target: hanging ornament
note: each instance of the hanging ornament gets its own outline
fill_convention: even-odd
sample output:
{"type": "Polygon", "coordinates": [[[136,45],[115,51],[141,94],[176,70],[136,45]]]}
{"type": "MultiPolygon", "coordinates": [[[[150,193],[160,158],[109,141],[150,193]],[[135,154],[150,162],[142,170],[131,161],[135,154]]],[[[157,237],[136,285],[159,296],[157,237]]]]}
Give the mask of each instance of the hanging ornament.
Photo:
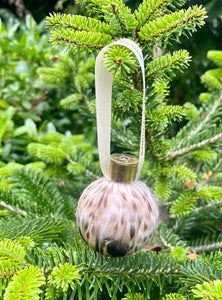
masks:
{"type": "Polygon", "coordinates": [[[107,256],[127,256],[138,250],[142,249],[147,243],[157,227],[158,219],[158,211],[156,203],[148,187],[142,182],[138,180],[142,169],[145,153],[145,76],[143,56],[141,51],[138,45],[132,41],[127,39],[122,39],[111,44],[124,46],[131,50],[136,56],[140,64],[143,78],[143,101],[141,131],[140,150],[139,159],[131,155],[125,154],[110,154],[111,114],[112,83],[113,79],[113,72],[109,72],[104,65],[104,55],[110,45],[103,48],[98,55],[96,60],[95,71],[96,102],[97,122],[98,149],[99,153],[100,165],[104,176],[93,182],[84,190],[79,200],[76,216],[80,233],[85,242],[93,249],[107,256]]]}

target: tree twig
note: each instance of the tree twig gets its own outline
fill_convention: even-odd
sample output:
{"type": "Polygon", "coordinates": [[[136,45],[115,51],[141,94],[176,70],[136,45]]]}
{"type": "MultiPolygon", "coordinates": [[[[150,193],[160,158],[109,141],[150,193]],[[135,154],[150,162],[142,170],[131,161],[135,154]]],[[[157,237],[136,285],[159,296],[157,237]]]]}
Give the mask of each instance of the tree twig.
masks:
{"type": "Polygon", "coordinates": [[[15,208],[10,205],[5,203],[4,201],[0,201],[0,207],[2,207],[8,210],[13,213],[17,214],[18,215],[27,216],[27,212],[18,208],[15,208]]]}
{"type": "MultiPolygon", "coordinates": [[[[90,176],[96,179],[100,179],[98,178],[100,177],[94,174],[90,171],[86,169],[85,168],[85,172],[86,176],[90,176]]],[[[75,164],[75,160],[74,162],[68,154],[67,156],[66,156],[68,161],[72,164],[75,164]]]]}
{"type": "Polygon", "coordinates": [[[222,242],[216,242],[218,243],[214,243],[209,245],[201,245],[194,248],[195,252],[197,253],[209,251],[220,249],[222,248],[222,242]]]}
{"type": "Polygon", "coordinates": [[[221,205],[222,204],[222,200],[220,200],[215,202],[209,203],[209,204],[205,206],[199,207],[192,211],[192,213],[197,213],[202,210],[204,210],[210,208],[214,206],[221,205]]]}
{"type": "Polygon", "coordinates": [[[185,154],[199,149],[207,145],[212,144],[218,140],[222,139],[222,133],[219,134],[213,137],[202,141],[196,144],[194,144],[188,147],[183,148],[174,152],[168,152],[166,159],[167,160],[169,160],[185,154]]]}

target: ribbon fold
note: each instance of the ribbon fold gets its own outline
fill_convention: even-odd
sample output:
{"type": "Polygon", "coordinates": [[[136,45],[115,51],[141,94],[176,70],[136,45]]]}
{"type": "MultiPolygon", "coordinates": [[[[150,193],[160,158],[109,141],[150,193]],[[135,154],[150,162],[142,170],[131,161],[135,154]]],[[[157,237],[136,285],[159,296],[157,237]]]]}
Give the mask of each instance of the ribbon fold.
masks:
{"type": "Polygon", "coordinates": [[[96,100],[96,107],[97,129],[98,146],[100,165],[104,176],[109,179],[110,157],[111,116],[112,87],[113,77],[113,72],[109,72],[105,66],[104,61],[104,55],[108,49],[112,45],[120,45],[128,48],[134,53],[138,60],[141,68],[143,81],[143,96],[142,115],[141,130],[140,145],[139,162],[136,175],[136,181],[139,177],[143,166],[145,154],[145,105],[146,107],[145,98],[145,72],[143,55],[141,50],[137,44],[131,40],[127,39],[121,39],[104,47],[99,53],[96,59],[95,68],[95,78],[96,100]]]}

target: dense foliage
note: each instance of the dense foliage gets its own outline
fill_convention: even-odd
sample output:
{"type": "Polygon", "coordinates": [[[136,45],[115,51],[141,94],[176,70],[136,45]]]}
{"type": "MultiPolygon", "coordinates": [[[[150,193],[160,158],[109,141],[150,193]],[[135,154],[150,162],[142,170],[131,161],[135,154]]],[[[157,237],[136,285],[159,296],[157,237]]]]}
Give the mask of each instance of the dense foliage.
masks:
{"type": "MultiPolygon", "coordinates": [[[[24,23],[9,15],[7,23],[0,23],[0,142],[0,299],[166,299],[221,299],[222,289],[221,249],[222,245],[221,209],[222,199],[222,150],[221,146],[222,132],[221,124],[222,52],[213,50],[208,52],[207,57],[214,67],[201,75],[201,82],[206,91],[200,94],[198,107],[190,102],[178,106],[170,102],[170,85],[175,76],[188,68],[191,58],[187,50],[177,48],[180,41],[204,25],[207,11],[201,6],[182,8],[187,0],[161,0],[143,1],[133,13],[121,0],[82,1],[78,0],[78,4],[85,10],[88,17],[55,13],[46,18],[47,27],[51,30],[50,41],[44,23],[38,24],[28,15],[24,23]],[[146,72],[146,159],[141,178],[152,190],[158,201],[161,215],[158,231],[146,249],[126,258],[106,258],[90,250],[80,238],[75,221],[75,212],[78,199],[83,189],[96,178],[101,176],[96,145],[94,71],[95,57],[100,49],[114,40],[124,37],[132,39],[141,47],[145,58],[146,72]]],[[[126,152],[138,155],[142,98],[140,69],[133,53],[120,46],[112,46],[106,54],[105,63],[108,69],[114,71],[112,139],[112,149],[118,152],[126,152]]]]}

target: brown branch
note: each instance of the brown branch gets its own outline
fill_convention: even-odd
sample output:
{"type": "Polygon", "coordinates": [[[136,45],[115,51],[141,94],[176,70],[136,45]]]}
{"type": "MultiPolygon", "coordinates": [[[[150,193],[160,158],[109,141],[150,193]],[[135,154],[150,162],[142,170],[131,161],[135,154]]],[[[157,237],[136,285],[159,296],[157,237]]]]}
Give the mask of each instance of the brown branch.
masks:
{"type": "Polygon", "coordinates": [[[29,108],[29,112],[31,112],[41,103],[47,99],[47,95],[48,93],[49,92],[45,91],[45,95],[41,97],[40,98],[33,101],[30,110],[29,108]]]}
{"type": "Polygon", "coordinates": [[[31,15],[31,12],[26,8],[23,0],[10,0],[9,3],[10,4],[14,4],[15,6],[16,13],[21,20],[24,21],[25,21],[25,16],[29,14],[31,15]]]}
{"type": "Polygon", "coordinates": [[[101,49],[106,45],[101,45],[89,43],[81,41],[66,37],[63,36],[58,34],[55,34],[55,38],[59,40],[60,40],[70,43],[83,46],[89,47],[90,48],[101,49]]]}

